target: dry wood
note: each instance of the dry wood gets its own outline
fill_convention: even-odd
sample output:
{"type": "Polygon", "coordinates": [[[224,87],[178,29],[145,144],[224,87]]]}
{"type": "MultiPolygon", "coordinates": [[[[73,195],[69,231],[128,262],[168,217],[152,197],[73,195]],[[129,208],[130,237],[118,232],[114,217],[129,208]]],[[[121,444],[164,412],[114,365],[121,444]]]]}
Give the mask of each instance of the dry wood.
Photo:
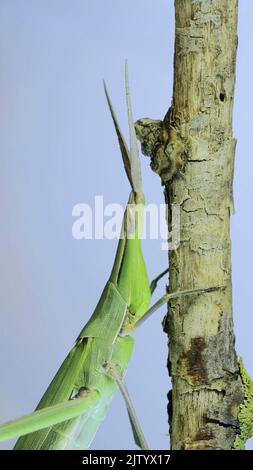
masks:
{"type": "Polygon", "coordinates": [[[232,316],[230,215],[233,210],[232,183],[236,142],[232,133],[232,119],[237,41],[237,0],[175,0],[176,25],[174,63],[174,84],[172,105],[163,122],[145,119],[137,122],[136,129],[142,144],[143,151],[151,156],[153,169],[160,175],[165,186],[166,199],[169,205],[168,224],[171,229],[171,204],[181,204],[181,240],[179,248],[169,253],[170,278],[170,291],[226,284],[226,289],[189,298],[177,299],[171,303],[165,326],[169,339],[169,372],[172,378],[173,389],[169,396],[171,449],[231,449],[239,429],[238,416],[239,406],[243,399],[243,392],[234,345],[234,337],[232,316]]]}

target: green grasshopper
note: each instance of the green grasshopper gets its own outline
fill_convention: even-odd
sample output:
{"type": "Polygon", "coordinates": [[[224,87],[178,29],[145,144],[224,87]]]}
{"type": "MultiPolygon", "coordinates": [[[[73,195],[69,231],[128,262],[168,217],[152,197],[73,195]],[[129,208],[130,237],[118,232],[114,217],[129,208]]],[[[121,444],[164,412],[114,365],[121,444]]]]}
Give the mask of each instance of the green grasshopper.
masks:
{"type": "Polygon", "coordinates": [[[20,435],[14,449],[22,450],[88,448],[91,443],[100,424],[107,414],[108,407],[117,390],[121,391],[126,404],[136,444],[146,450],[148,446],[141,430],[124,381],[124,377],[133,349],[133,339],[130,335],[143,321],[163,304],[176,297],[210,291],[215,288],[189,290],[166,294],[149,309],[150,298],[158,281],[168,270],[161,274],[149,285],[147,273],[141,247],[140,233],[141,235],[145,201],[142,190],[141,171],[137,142],[132,114],[127,67],[126,63],[125,79],[130,139],[130,152],[126,144],[117,121],[105,83],[104,86],[106,97],[117,135],[125,169],[131,188],[128,204],[123,220],[121,234],[111,274],[93,314],[80,333],[74,345],[56,374],[34,412],[23,417],[0,426],[0,442],[20,435]]]}

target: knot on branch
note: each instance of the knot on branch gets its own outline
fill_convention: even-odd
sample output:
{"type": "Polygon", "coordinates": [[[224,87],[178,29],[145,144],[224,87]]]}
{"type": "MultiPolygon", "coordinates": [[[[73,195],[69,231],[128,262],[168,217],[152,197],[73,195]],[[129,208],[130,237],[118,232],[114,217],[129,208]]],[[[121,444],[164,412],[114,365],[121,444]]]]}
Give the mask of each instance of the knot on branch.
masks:
{"type": "Polygon", "coordinates": [[[160,176],[163,184],[164,184],[171,180],[177,173],[183,169],[185,158],[185,146],[179,132],[171,122],[171,111],[169,110],[163,121],[159,120],[154,120],[147,118],[139,119],[135,124],[136,135],[141,144],[142,153],[151,158],[150,168],[160,176]]]}

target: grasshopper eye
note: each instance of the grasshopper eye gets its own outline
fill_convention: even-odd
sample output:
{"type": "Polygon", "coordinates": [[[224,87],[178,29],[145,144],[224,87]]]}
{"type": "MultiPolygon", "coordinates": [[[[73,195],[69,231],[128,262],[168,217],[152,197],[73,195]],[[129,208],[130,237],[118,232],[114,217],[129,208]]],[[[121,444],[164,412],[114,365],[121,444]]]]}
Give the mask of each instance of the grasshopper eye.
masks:
{"type": "Polygon", "coordinates": [[[80,388],[76,396],[77,397],[79,398],[84,397],[90,392],[90,389],[86,387],[80,387],[80,388]]]}

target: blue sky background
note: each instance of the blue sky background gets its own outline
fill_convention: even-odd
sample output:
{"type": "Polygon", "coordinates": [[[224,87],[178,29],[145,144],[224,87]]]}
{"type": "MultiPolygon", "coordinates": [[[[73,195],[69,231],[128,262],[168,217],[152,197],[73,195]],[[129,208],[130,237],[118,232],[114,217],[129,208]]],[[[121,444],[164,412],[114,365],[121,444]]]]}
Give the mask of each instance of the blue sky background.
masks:
{"type": "MultiPolygon", "coordinates": [[[[174,30],[173,0],[106,1],[56,0],[0,0],[0,190],[1,212],[0,253],[0,286],[1,336],[0,359],[1,382],[0,395],[0,422],[15,417],[33,409],[94,308],[111,269],[116,247],[116,241],[74,241],[71,234],[73,205],[82,202],[93,204],[95,195],[103,195],[105,203],[114,202],[125,204],[129,191],[103,93],[101,81],[106,78],[123,130],[127,133],[123,77],[124,58],[128,58],[135,117],[163,118],[171,100],[174,30]]],[[[234,133],[238,140],[234,184],[236,214],[232,219],[234,317],[237,351],[243,356],[246,367],[253,377],[252,314],[252,239],[251,202],[253,198],[252,127],[252,111],[253,107],[251,55],[253,2],[240,0],[239,41],[234,120],[234,133]]],[[[153,449],[168,449],[166,405],[169,382],[166,367],[167,345],[161,326],[165,308],[137,332],[135,352],[127,374],[127,383],[148,441],[153,449]]],[[[93,449],[132,449],[133,442],[127,416],[121,397],[117,396],[94,441],[93,449]]],[[[150,279],[166,266],[166,255],[158,241],[144,241],[144,250],[150,279]]],[[[142,158],[143,178],[147,202],[163,203],[163,197],[158,177],[150,171],[147,159],[142,158]]],[[[163,294],[162,285],[156,296],[163,294]]],[[[2,449],[11,447],[5,443],[2,449]]]]}

